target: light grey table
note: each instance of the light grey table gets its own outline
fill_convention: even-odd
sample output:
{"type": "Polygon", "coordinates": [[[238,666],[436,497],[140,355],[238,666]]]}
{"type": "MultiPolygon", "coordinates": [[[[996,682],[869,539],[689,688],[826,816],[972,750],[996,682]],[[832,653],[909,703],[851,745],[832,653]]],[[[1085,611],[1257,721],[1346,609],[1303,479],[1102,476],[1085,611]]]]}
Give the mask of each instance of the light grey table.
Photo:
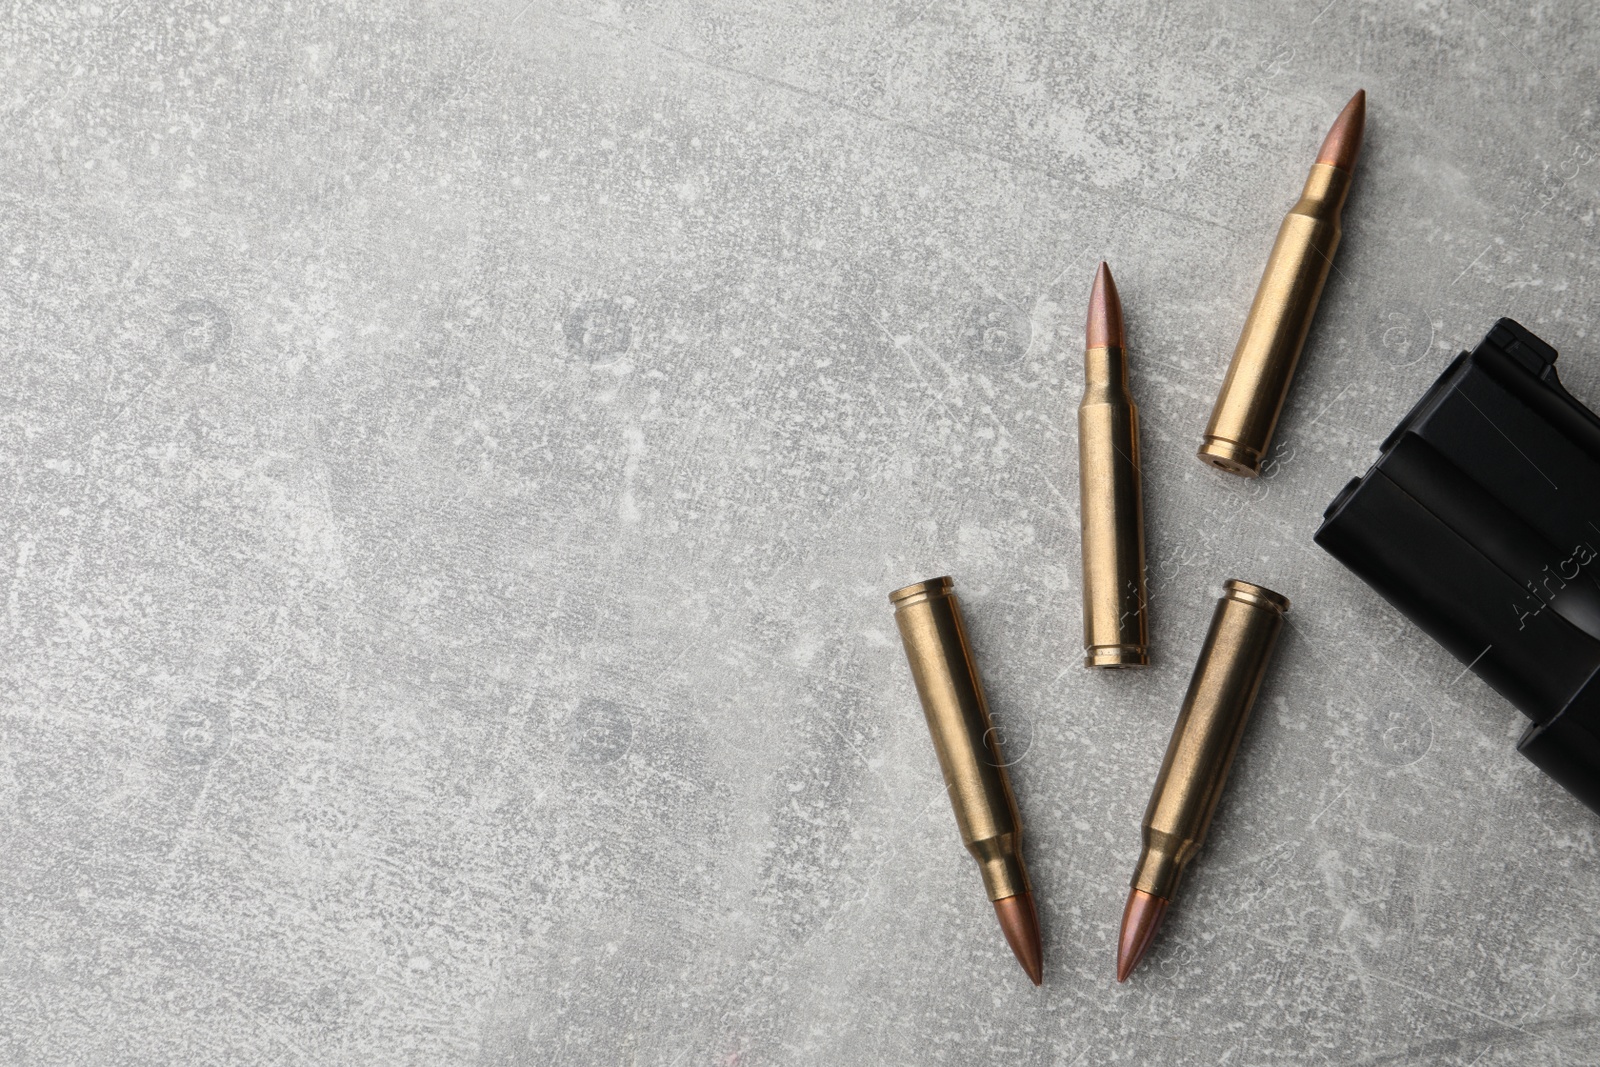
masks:
{"type": "Polygon", "coordinates": [[[105,3],[16,4],[0,24],[0,344],[0,621],[0,1061],[9,1064],[1430,1064],[1474,1066],[1600,1063],[1600,822],[1512,751],[1521,717],[1309,541],[1323,507],[1456,351],[1510,313],[1561,349],[1564,381],[1599,401],[1600,33],[1584,4],[1306,2],[1211,5],[514,0],[456,4],[105,3]],[[1125,988],[1112,982],[1114,940],[1145,801],[1221,580],[1236,575],[1285,592],[1295,610],[1208,844],[1153,955],[1125,988]],[[890,588],[944,572],[955,575],[1015,769],[1046,937],[1046,986],[1032,990],[1005,948],[955,831],[885,600],[890,588]],[[1095,677],[1079,667],[1075,429],[1084,303],[1098,259],[1112,262],[1129,315],[1134,392],[1143,407],[1155,667],[1095,677]],[[1203,468],[1192,456],[1272,237],[1339,105],[1364,85],[1371,118],[1344,240],[1264,481],[1249,484],[1203,468]]]}

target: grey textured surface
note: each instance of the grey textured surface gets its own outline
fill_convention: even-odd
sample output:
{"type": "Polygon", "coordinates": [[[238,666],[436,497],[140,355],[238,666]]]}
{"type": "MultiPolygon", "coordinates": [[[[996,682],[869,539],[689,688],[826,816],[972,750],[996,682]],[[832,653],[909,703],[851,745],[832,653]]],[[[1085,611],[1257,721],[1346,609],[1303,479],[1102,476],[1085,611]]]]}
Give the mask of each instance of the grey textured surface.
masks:
{"type": "Polygon", "coordinates": [[[0,546],[5,638],[0,777],[0,1061],[9,1064],[1592,1064],[1600,1062],[1600,822],[1512,752],[1520,717],[1309,542],[1322,508],[1453,353],[1509,312],[1557,345],[1573,392],[1600,401],[1598,28],[1581,2],[1175,4],[516,1],[449,5],[108,3],[12,5],[1,23],[0,546]],[[1112,982],[1114,940],[1144,803],[1220,581],[1233,575],[1284,591],[1296,608],[1207,848],[1152,958],[1125,988],[1112,982]],[[893,586],[953,573],[1012,757],[1046,934],[1046,986],[1033,991],[1008,954],[956,836],[884,596],[893,586]],[[1338,261],[1265,480],[1248,484],[1203,468],[1192,455],[1273,234],[1335,112],[1358,85],[1370,91],[1368,139],[1338,261]],[[1094,677],[1080,669],[1074,431],[1083,307],[1097,259],[1111,260],[1128,309],[1134,391],[1143,408],[1156,667],[1094,677]]]}

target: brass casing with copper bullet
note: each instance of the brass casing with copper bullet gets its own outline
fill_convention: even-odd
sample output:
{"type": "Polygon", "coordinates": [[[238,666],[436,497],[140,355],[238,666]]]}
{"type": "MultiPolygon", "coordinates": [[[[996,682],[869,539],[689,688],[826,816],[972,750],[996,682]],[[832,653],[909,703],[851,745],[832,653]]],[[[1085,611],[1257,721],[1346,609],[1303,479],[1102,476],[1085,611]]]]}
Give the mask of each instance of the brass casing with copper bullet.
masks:
{"type": "Polygon", "coordinates": [[[1216,608],[1144,816],[1141,854],[1132,879],[1117,969],[1121,981],[1147,949],[1186,868],[1203,843],[1290,605],[1288,599],[1273,591],[1238,580],[1228,580],[1216,608]]]}
{"type": "Polygon", "coordinates": [[[1253,478],[1260,473],[1341,236],[1340,217],[1350,188],[1364,120],[1364,93],[1357,93],[1340,115],[1306,181],[1299,200],[1283,220],[1197,454],[1202,461],[1231,473],[1253,478]]]}
{"type": "Polygon", "coordinates": [[[1130,392],[1120,301],[1108,267],[1102,262],[1096,277],[1091,301],[1084,359],[1086,387],[1078,412],[1081,553],[1085,666],[1092,668],[1134,667],[1148,665],[1148,633],[1138,411],[1130,392]]]}
{"type": "Polygon", "coordinates": [[[1185,868],[1203,842],[1289,607],[1288,599],[1268,589],[1237,580],[1228,580],[1214,614],[1143,820],[1144,847],[1131,886],[1170,900],[1185,868]]]}
{"type": "Polygon", "coordinates": [[[889,596],[964,846],[979,865],[986,892],[1022,965],[1036,985],[1040,980],[1039,932],[1028,876],[1022,855],[1022,823],[990,717],[950,577],[941,577],[898,589],[889,596]]]}

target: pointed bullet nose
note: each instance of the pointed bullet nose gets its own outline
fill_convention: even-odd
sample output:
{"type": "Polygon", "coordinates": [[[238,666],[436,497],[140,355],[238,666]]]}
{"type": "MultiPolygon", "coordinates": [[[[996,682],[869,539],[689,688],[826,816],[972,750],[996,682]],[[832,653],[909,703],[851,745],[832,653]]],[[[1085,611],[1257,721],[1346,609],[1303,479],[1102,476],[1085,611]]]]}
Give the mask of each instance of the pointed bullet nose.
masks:
{"type": "Polygon", "coordinates": [[[1103,260],[1099,265],[1092,288],[1086,327],[1086,348],[1092,348],[1113,346],[1123,347],[1125,342],[1122,308],[1119,294],[1108,266],[1103,260]]]}
{"type": "Polygon", "coordinates": [[[1006,938],[1018,961],[1035,986],[1042,984],[1042,942],[1035,904],[1031,891],[993,901],[996,914],[1006,938]]]}
{"type": "Polygon", "coordinates": [[[1128,897],[1120,931],[1117,962],[1117,982],[1123,982],[1147,953],[1168,909],[1169,900],[1133,888],[1128,897]]]}
{"type": "Polygon", "coordinates": [[[1318,154],[1317,162],[1331,165],[1347,171],[1352,171],[1361,148],[1364,129],[1366,95],[1364,89],[1357,91],[1345,106],[1329,131],[1318,154]]]}

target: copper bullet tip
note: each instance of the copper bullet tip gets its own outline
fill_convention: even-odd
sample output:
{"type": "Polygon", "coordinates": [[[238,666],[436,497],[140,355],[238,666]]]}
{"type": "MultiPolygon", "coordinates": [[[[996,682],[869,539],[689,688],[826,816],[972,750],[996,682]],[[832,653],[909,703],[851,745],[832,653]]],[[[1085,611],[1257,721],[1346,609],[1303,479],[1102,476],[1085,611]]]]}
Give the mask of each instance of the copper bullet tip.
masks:
{"type": "Polygon", "coordinates": [[[1108,347],[1125,347],[1125,339],[1123,317],[1119,294],[1107,264],[1103,260],[1099,265],[1092,287],[1086,326],[1086,348],[1108,347]]]}
{"type": "Polygon", "coordinates": [[[1169,900],[1134,888],[1130,893],[1126,904],[1120,932],[1116,970],[1118,983],[1123,982],[1147,953],[1168,909],[1169,900]]]}
{"type": "Polygon", "coordinates": [[[1365,89],[1357,91],[1345,106],[1329,131],[1320,149],[1316,162],[1331,165],[1347,171],[1352,171],[1361,147],[1365,117],[1365,89]]]}
{"type": "Polygon", "coordinates": [[[1035,986],[1042,984],[1042,942],[1035,903],[1031,891],[992,901],[994,909],[1005,936],[1017,959],[1035,986]]]}

